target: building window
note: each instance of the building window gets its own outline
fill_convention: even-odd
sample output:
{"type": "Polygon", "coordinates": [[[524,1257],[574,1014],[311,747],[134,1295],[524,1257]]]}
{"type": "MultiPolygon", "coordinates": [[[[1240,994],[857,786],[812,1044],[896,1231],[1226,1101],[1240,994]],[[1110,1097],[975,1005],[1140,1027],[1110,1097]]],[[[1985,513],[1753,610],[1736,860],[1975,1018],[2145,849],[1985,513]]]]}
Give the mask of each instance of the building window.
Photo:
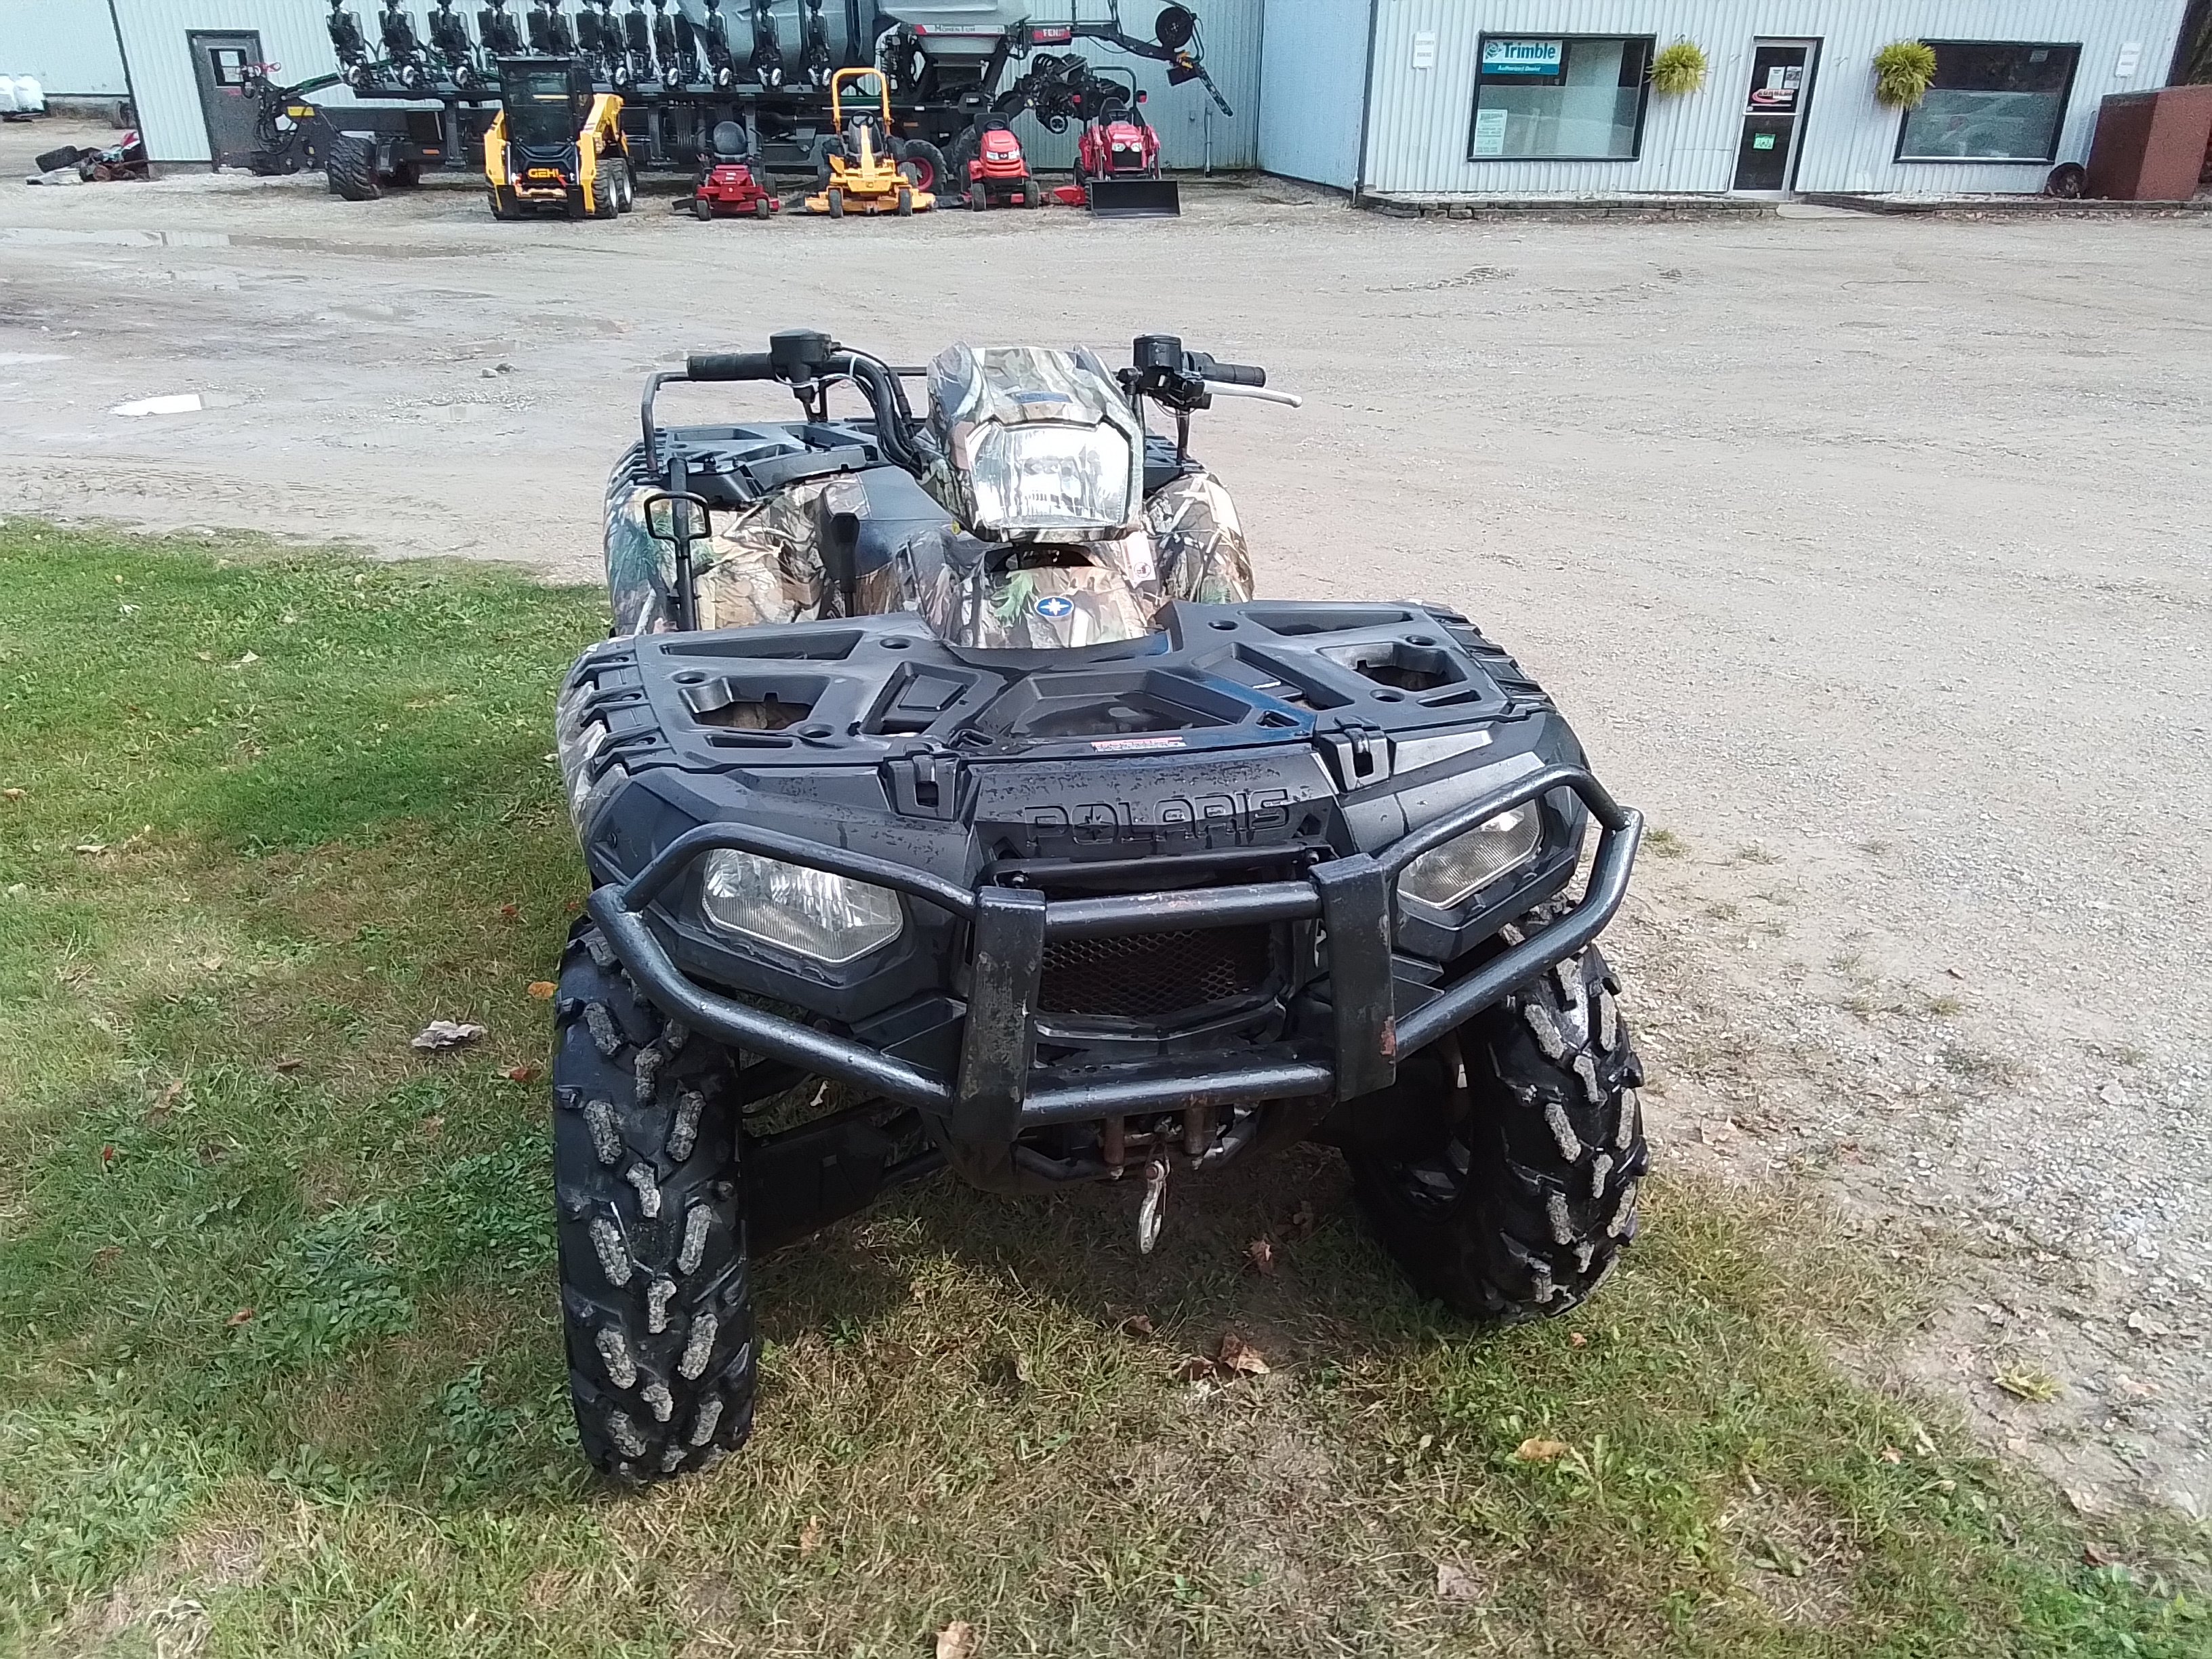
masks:
{"type": "Polygon", "coordinates": [[[1468,155],[1477,161],[1632,161],[1644,142],[1644,100],[1650,88],[1651,35],[1482,35],[1482,64],[1475,78],[1475,132],[1468,155]]]}
{"type": "Polygon", "coordinates": [[[1483,36],[1481,41],[1470,155],[1472,160],[1536,159],[1633,160],[1639,152],[1654,37],[1483,36]]]}
{"type": "Polygon", "coordinates": [[[1930,41],[1937,60],[1936,74],[1922,105],[1908,112],[1900,125],[1897,161],[2002,161],[2044,163],[2053,160],[2081,50],[2079,44],[1930,41]]]}

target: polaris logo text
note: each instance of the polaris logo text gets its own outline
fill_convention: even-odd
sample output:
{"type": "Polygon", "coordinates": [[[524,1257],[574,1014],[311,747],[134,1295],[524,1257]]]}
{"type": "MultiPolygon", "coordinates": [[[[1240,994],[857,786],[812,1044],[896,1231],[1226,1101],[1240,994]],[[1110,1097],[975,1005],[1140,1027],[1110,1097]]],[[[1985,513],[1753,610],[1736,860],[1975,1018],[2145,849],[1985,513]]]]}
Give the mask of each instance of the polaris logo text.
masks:
{"type": "Polygon", "coordinates": [[[1026,810],[1024,823],[1032,829],[1070,829],[1091,839],[1108,840],[1167,830],[1230,830],[1242,835],[1282,830],[1289,825],[1291,798],[1289,790],[1272,789],[1194,797],[1170,797],[1141,805],[1127,802],[1083,802],[1069,807],[1036,806],[1026,810]]]}

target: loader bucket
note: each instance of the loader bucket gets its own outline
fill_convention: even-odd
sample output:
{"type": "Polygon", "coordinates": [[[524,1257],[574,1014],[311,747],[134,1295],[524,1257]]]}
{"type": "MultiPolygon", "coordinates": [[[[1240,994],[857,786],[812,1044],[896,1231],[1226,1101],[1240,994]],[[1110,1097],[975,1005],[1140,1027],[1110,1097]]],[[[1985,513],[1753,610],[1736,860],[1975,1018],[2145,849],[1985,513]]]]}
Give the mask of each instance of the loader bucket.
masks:
{"type": "Polygon", "coordinates": [[[1175,180],[1162,179],[1103,179],[1090,182],[1088,205],[1092,216],[1105,217],[1180,216],[1179,186],[1175,180]]]}

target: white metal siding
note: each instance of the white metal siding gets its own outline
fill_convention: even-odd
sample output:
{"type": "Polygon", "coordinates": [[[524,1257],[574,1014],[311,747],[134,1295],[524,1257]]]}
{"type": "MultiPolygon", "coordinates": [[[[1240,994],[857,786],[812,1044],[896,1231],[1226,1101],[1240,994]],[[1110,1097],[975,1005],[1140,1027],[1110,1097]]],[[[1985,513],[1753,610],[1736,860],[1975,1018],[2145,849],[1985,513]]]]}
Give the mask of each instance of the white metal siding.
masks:
{"type": "MultiPolygon", "coordinates": [[[[1214,169],[1249,169],[1257,166],[1263,21],[1261,0],[1187,0],[1200,19],[1204,64],[1235,112],[1224,118],[1196,82],[1170,87],[1164,64],[1132,57],[1095,40],[1078,40],[1073,48],[1099,68],[1127,68],[1148,94],[1144,112],[1160,135],[1163,164],[1172,168],[1199,168],[1210,161],[1214,169]]],[[[1072,168],[1075,152],[1076,129],[1057,136],[1044,133],[1028,116],[1015,122],[1030,166],[1042,173],[1072,168]]],[[[1124,8],[1123,28],[1133,34],[1148,39],[1154,7],[1138,3],[1124,8]]],[[[1040,23],[1051,21],[1057,7],[1046,3],[1033,13],[1040,23]]],[[[1005,80],[1011,81],[1023,65],[1011,64],[1005,80]]],[[[1091,17],[1095,10],[1086,4],[1081,15],[1091,17]]]]}
{"type": "Polygon", "coordinates": [[[1870,58],[1879,46],[1903,38],[2080,42],[2083,47],[2057,159],[2083,159],[2103,95],[2160,85],[2187,0],[1379,0],[1365,189],[1412,194],[1489,192],[1564,196],[1631,191],[1726,191],[1733,182],[1753,38],[1814,38],[1822,42],[1801,142],[1796,186],[1805,191],[1960,192],[2040,190],[2048,165],[1972,163],[1893,163],[1900,114],[1874,103],[1870,58]],[[1630,161],[1468,160],[1480,38],[1484,33],[1645,35],[1697,41],[1711,64],[1705,88],[1685,98],[1650,97],[1639,158],[1630,161]],[[2137,72],[2124,82],[2112,75],[2122,44],[2142,43],[2137,72]],[[1434,67],[1413,69],[1416,37],[1435,33],[1434,67]]]}
{"type": "MultiPolygon", "coordinates": [[[[264,54],[283,82],[295,82],[337,70],[326,31],[328,7],[320,0],[115,0],[115,11],[143,132],[153,160],[171,162],[207,161],[211,156],[187,32],[258,31],[264,54]]],[[[357,103],[340,85],[315,93],[316,102],[336,109],[357,103]]],[[[350,8],[362,14],[365,29],[373,33],[375,0],[362,0],[350,8]]]]}
{"type": "Polygon", "coordinates": [[[112,96],[125,93],[125,82],[114,26],[106,0],[0,0],[0,74],[31,76],[50,96],[112,96]]]}
{"type": "Polygon", "coordinates": [[[1258,166],[1270,173],[1346,189],[1352,185],[1358,168],[1360,121],[1373,0],[1267,0],[1259,99],[1258,166]]]}

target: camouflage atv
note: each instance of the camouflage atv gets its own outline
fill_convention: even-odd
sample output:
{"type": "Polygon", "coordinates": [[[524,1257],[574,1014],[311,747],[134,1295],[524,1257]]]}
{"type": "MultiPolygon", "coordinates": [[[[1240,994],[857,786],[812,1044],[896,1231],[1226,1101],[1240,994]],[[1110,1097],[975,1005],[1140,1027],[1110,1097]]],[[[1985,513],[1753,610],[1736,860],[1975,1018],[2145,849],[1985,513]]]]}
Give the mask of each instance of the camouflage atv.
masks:
{"type": "Polygon", "coordinates": [[[1563,1311],[1591,1292],[1632,1236],[1646,1153],[1636,1093],[1642,1075],[1596,937],[1623,898],[1642,823],[1589,773],[1575,735],[1536,684],[1462,617],[1432,605],[1259,602],[1231,497],[1188,453],[1188,419],[1224,395],[1271,398],[1263,374],[1147,335],[1118,372],[1087,351],[956,346],[915,370],[795,331],[760,353],[703,354],[647,381],[640,441],[614,470],[606,519],[614,635],[578,659],[558,704],[558,749],[593,890],[563,960],[553,1073],[561,1270],[574,1404],[586,1455],[606,1472],[641,1480],[707,1467],[750,1432],[757,1356],[748,1261],[939,1170],[1008,1194],[1082,1182],[1127,1182],[1149,1250],[1176,1185],[1304,1139],[1341,1147],[1369,1223],[1417,1289],[1472,1319],[1504,1322],[1563,1311]],[[684,380],[780,382],[802,405],[798,422],[659,426],[656,394],[684,380]],[[1578,897],[1571,892],[1593,819],[1596,844],[1578,897]],[[831,393],[856,394],[866,413],[831,416],[831,393]],[[1147,432],[1147,404],[1172,416],[1174,437],[1147,432]],[[927,381],[927,415],[909,406],[907,380],[927,381]]]}

